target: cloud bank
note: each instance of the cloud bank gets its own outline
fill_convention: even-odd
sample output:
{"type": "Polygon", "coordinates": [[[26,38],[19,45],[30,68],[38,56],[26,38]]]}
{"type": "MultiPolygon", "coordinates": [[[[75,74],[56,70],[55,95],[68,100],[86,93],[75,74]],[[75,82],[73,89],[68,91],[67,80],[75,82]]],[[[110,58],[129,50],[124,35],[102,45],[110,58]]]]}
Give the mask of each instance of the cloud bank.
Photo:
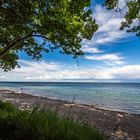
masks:
{"type": "Polygon", "coordinates": [[[0,81],[37,81],[35,80],[44,81],[58,80],[73,79],[85,80],[90,79],[121,79],[140,79],[140,65],[126,65],[122,66],[106,67],[103,66],[98,68],[92,67],[92,68],[69,66],[68,65],[63,63],[64,64],[59,63],[49,62],[41,61],[43,62],[29,62],[21,59],[20,64],[22,64],[22,68],[17,68],[12,71],[8,72],[2,72],[4,71],[0,70],[0,81]]]}

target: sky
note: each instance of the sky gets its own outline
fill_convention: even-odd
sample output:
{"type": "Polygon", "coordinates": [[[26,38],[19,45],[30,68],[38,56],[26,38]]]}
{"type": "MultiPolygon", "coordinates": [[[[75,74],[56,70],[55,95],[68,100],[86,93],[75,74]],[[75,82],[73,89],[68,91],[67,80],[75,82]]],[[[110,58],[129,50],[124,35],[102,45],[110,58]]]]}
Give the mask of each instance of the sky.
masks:
{"type": "MultiPolygon", "coordinates": [[[[120,24],[124,19],[122,13],[113,11],[107,11],[101,4],[101,0],[92,0],[92,11],[93,9],[92,17],[95,18],[97,23],[98,23],[99,27],[98,31],[94,34],[91,40],[85,40],[81,41],[82,49],[85,53],[85,55],[77,59],[73,59],[72,56],[65,55],[58,53],[58,50],[52,53],[47,54],[43,54],[43,58],[39,61],[35,61],[31,60],[29,56],[28,56],[22,52],[19,53],[20,58],[19,61],[21,68],[16,68],[13,70],[8,72],[4,72],[1,68],[0,71],[0,81],[60,81],[80,81],[103,82],[140,82],[140,38],[134,34],[119,30],[120,24]]],[[[120,0],[119,5],[123,12],[126,10],[123,0],[120,0]]]]}

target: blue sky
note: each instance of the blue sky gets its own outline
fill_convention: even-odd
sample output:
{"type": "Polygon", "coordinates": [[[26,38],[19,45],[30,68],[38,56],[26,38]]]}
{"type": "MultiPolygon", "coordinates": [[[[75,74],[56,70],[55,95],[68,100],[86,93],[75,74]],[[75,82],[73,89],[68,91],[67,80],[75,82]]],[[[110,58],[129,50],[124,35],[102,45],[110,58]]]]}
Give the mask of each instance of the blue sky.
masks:
{"type": "MultiPolygon", "coordinates": [[[[42,60],[37,62],[32,60],[22,52],[19,53],[20,58],[19,62],[22,68],[17,68],[7,73],[0,69],[0,80],[3,81],[63,81],[70,80],[75,81],[80,80],[100,82],[108,81],[121,82],[139,82],[140,80],[140,38],[135,36],[136,35],[131,33],[127,33],[124,31],[120,31],[119,29],[121,21],[124,21],[123,16],[119,13],[112,11],[107,11],[101,4],[102,0],[98,1],[98,3],[94,0],[92,8],[93,12],[92,17],[96,19],[97,23],[99,24],[99,28],[97,32],[93,36],[91,40],[83,40],[81,43],[82,45],[82,49],[85,53],[84,57],[80,57],[76,60],[71,57],[73,56],[63,55],[59,53],[57,49],[54,53],[44,54],[42,60]]],[[[122,10],[125,10],[124,4],[123,0],[121,0],[119,5],[122,10]]]]}

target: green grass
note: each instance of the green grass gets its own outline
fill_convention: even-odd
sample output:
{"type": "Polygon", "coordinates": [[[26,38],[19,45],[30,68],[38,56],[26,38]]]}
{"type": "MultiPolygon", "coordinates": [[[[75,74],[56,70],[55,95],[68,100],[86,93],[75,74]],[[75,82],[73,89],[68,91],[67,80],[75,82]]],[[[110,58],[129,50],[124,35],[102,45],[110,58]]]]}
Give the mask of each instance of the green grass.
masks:
{"type": "Polygon", "coordinates": [[[4,103],[0,101],[0,140],[103,140],[106,138],[101,134],[99,134],[99,133],[96,129],[92,128],[88,125],[83,123],[76,122],[71,119],[67,117],[61,117],[55,112],[50,111],[50,110],[35,108],[31,112],[27,111],[22,111],[18,109],[12,105],[8,103],[4,103]]]}

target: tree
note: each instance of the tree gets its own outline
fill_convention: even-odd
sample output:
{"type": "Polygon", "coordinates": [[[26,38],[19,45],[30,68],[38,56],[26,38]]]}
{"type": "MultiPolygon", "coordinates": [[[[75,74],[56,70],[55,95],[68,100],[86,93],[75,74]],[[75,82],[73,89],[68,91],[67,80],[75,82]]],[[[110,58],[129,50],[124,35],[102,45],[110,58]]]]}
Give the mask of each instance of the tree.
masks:
{"type": "MultiPolygon", "coordinates": [[[[125,21],[122,22],[120,28],[122,30],[126,30],[128,32],[132,32],[136,33],[137,36],[140,36],[140,0],[124,0],[126,4],[127,10],[127,11],[124,16],[125,20],[125,21]]],[[[105,0],[105,5],[108,10],[110,10],[115,9],[116,11],[120,10],[122,10],[118,8],[119,0],[105,0]]]]}
{"type": "Polygon", "coordinates": [[[0,3],[0,67],[7,71],[15,68],[18,64],[18,51],[23,51],[33,58],[39,60],[42,56],[42,52],[48,53],[51,49],[51,51],[59,47],[61,53],[72,54],[74,58],[84,53],[80,50],[81,46],[81,42],[83,38],[90,39],[98,27],[94,19],[92,19],[91,14],[92,12],[90,8],[90,0],[32,0],[1,0],[0,3]],[[41,38],[41,43],[36,41],[35,37],[41,38]]]}

